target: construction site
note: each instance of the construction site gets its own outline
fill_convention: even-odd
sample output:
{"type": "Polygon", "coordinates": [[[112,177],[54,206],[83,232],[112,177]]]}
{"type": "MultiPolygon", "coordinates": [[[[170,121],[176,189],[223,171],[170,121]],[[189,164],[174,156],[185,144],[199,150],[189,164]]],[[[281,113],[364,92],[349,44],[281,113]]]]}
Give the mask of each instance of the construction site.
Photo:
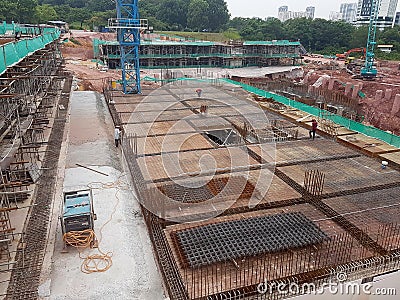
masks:
{"type": "Polygon", "coordinates": [[[218,43],[140,32],[142,23],[122,23],[129,19],[120,16],[109,25],[118,33],[72,31],[62,35],[58,27],[0,24],[0,46],[4,54],[0,59],[0,129],[1,172],[0,243],[0,295],[5,299],[167,299],[173,300],[252,299],[284,299],[297,296],[307,297],[330,284],[342,285],[354,282],[380,287],[387,278],[396,283],[384,299],[398,299],[400,260],[400,72],[398,62],[378,61],[376,80],[362,80],[351,75],[341,60],[309,56],[301,43],[283,40],[218,43]]]}

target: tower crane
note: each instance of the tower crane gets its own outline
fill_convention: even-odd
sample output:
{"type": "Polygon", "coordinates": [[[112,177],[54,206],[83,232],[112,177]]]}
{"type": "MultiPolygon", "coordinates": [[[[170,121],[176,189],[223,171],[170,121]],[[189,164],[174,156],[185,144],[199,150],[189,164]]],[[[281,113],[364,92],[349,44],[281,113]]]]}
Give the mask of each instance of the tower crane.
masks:
{"type": "Polygon", "coordinates": [[[363,68],[361,68],[360,74],[363,79],[375,79],[377,75],[377,70],[374,64],[374,51],[376,43],[376,38],[377,22],[381,0],[371,0],[371,7],[369,24],[367,44],[366,47],[365,62],[363,68]]]}
{"type": "Polygon", "coordinates": [[[117,19],[108,19],[108,27],[111,28],[116,29],[118,41],[120,46],[121,58],[122,82],[123,92],[127,94],[141,93],[140,78],[139,52],[140,40],[140,31],[147,28],[147,20],[139,18],[138,0],[116,0],[117,19]]]}

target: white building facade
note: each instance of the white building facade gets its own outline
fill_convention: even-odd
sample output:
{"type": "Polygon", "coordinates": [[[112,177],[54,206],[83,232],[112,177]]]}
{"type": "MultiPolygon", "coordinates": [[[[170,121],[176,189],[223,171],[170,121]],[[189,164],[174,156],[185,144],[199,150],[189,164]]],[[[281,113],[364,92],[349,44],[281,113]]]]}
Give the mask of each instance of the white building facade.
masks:
{"type": "Polygon", "coordinates": [[[356,21],[357,17],[357,13],[358,3],[342,3],[340,6],[340,12],[342,16],[342,20],[349,23],[353,23],[356,21]]]}
{"type": "Polygon", "coordinates": [[[280,6],[278,10],[278,17],[281,22],[284,22],[290,19],[301,18],[307,18],[314,19],[315,13],[315,7],[310,6],[306,8],[306,11],[297,12],[291,11],[289,11],[288,6],[280,6]]]}

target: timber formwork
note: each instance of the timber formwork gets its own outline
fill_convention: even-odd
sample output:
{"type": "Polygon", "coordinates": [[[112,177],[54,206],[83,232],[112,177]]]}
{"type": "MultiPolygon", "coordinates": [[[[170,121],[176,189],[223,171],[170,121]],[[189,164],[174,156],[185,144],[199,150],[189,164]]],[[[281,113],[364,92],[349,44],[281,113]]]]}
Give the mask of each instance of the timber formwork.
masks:
{"type": "Polygon", "coordinates": [[[7,69],[0,77],[0,152],[1,156],[0,167],[0,261],[1,294],[7,299],[37,299],[40,275],[47,242],[47,233],[53,201],[58,159],[68,105],[72,81],[72,75],[63,71],[63,60],[58,47],[58,41],[54,41],[45,47],[27,56],[17,64],[7,69]]]}
{"type": "MultiPolygon", "coordinates": [[[[279,283],[312,283],[318,286],[328,282],[338,282],[343,272],[349,280],[369,277],[400,269],[400,255],[399,198],[400,172],[390,167],[382,168],[379,159],[367,156],[361,151],[344,146],[327,135],[312,140],[308,139],[308,130],[272,111],[262,111],[268,122],[268,127],[257,110],[259,102],[239,88],[214,82],[208,85],[198,82],[179,81],[167,85],[156,91],[143,89],[143,95],[125,96],[105,85],[106,99],[115,124],[124,127],[123,150],[143,212],[170,298],[175,299],[277,299],[295,295],[272,290],[260,294],[259,285],[266,281],[272,286],[279,283]],[[266,238],[261,231],[263,224],[260,220],[271,223],[269,228],[280,228],[266,238]],[[302,231],[295,224],[299,217],[313,228],[310,232],[302,231]],[[203,93],[199,98],[195,92],[200,87],[203,93]],[[253,124],[246,123],[250,115],[253,124]]],[[[297,294],[308,292],[299,290],[297,294]]]]}

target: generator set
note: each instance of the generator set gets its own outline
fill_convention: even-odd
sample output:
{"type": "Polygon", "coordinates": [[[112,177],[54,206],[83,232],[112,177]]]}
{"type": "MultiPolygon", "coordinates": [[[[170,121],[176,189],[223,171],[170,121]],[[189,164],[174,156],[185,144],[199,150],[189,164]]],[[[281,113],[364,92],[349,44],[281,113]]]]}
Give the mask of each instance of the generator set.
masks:
{"type": "MultiPolygon", "coordinates": [[[[94,227],[94,220],[96,220],[96,216],[93,209],[93,202],[92,191],[89,189],[85,190],[66,192],[64,194],[63,213],[61,219],[61,224],[63,237],[65,242],[65,235],[72,232],[88,232],[93,231],[94,227]]],[[[66,240],[66,244],[72,244],[68,243],[66,240]]]]}

